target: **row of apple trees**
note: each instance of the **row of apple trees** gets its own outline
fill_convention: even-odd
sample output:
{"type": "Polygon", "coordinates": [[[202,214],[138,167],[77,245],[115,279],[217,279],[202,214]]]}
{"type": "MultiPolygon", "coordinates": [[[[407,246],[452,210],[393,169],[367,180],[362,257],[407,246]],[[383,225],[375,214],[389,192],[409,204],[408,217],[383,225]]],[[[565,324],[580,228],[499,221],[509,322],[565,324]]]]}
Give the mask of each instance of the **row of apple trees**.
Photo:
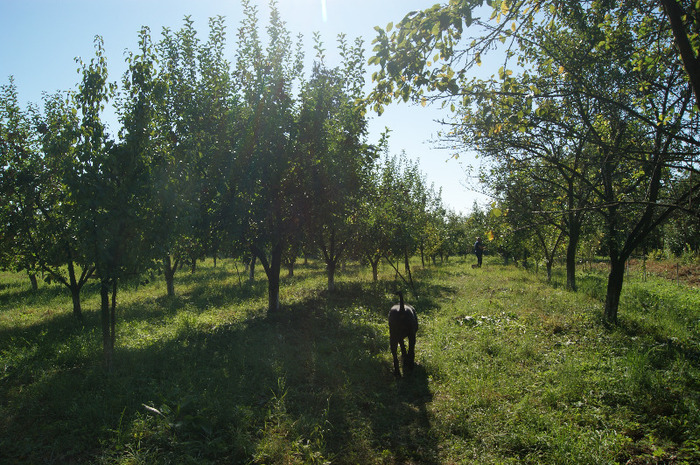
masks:
{"type": "Polygon", "coordinates": [[[366,114],[361,104],[366,60],[361,40],[350,43],[341,35],[338,39],[339,66],[328,65],[321,39],[316,35],[312,70],[306,70],[301,36],[292,38],[272,1],[270,18],[262,35],[256,7],[243,1],[244,17],[238,30],[234,55],[226,56],[226,27],[222,18],[211,18],[207,38],[200,37],[189,17],[177,31],[165,29],[156,41],[145,26],[139,33],[137,50],[125,54],[127,69],[119,83],[110,81],[102,39],[95,39],[95,55],[88,63],[78,59],[79,83],[71,91],[44,96],[42,105],[20,106],[17,87],[12,78],[0,90],[0,265],[63,284],[72,294],[74,315],[81,317],[80,291],[92,276],[99,281],[105,366],[111,367],[115,341],[117,284],[152,273],[156,266],[165,277],[168,295],[175,294],[175,274],[186,262],[192,267],[201,256],[256,257],[268,278],[269,312],[279,309],[280,268],[304,252],[321,256],[328,270],[328,287],[333,288],[336,265],[346,258],[366,258],[375,268],[380,257],[397,262],[420,251],[427,256],[445,255],[446,215],[439,195],[405,156],[388,156],[387,137],[373,145],[368,143],[366,114]],[[108,106],[113,106],[118,116],[118,132],[111,135],[103,117],[108,106]]]}
{"type": "Polygon", "coordinates": [[[659,235],[665,225],[690,226],[700,218],[700,148],[699,129],[700,67],[698,32],[700,9],[698,2],[682,0],[625,0],[621,1],[575,0],[453,0],[444,5],[409,13],[397,24],[378,29],[372,63],[380,68],[373,74],[376,85],[371,101],[376,112],[390,101],[442,102],[446,111],[444,140],[457,148],[476,150],[486,161],[482,178],[509,223],[507,242],[527,235],[532,250],[537,250],[550,268],[557,251],[566,248],[568,288],[576,289],[576,269],[582,238],[594,231],[611,264],[603,319],[616,324],[626,260],[659,235]],[[493,73],[481,72],[487,66],[493,73]]]}

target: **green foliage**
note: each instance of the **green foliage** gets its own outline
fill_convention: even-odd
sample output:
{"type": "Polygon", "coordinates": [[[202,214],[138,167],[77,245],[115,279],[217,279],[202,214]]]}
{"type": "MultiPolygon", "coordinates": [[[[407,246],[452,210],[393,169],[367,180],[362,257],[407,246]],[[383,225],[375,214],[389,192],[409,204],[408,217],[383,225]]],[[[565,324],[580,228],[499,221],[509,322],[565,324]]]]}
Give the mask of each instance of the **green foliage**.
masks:
{"type": "MultiPolygon", "coordinates": [[[[87,286],[84,326],[76,324],[65,306],[66,298],[52,286],[42,286],[38,294],[30,292],[25,279],[13,273],[0,273],[0,375],[0,460],[7,463],[55,461],[89,463],[455,463],[474,456],[482,463],[610,463],[672,461],[692,463],[699,458],[697,341],[698,291],[663,281],[631,282],[622,295],[623,318],[619,327],[608,329],[600,323],[596,299],[549,286],[533,274],[491,261],[476,271],[463,259],[427,268],[414,267],[420,297],[411,298],[421,320],[415,374],[398,381],[392,377],[386,313],[392,302],[394,270],[384,265],[380,270],[380,280],[374,284],[366,271],[352,265],[340,276],[335,294],[326,293],[323,264],[300,265],[294,278],[283,281],[282,293],[287,304],[281,312],[267,315],[265,283],[240,284],[233,261],[221,259],[215,269],[209,260],[181,280],[179,297],[162,298],[162,281],[122,288],[116,363],[113,372],[105,378],[97,348],[99,288],[87,286]]],[[[603,293],[605,279],[581,280],[582,284],[603,293]]]]}
{"type": "Polygon", "coordinates": [[[27,271],[31,276],[41,270],[47,281],[59,282],[68,288],[73,296],[73,308],[75,316],[81,318],[80,291],[94,270],[80,222],[75,219],[79,216],[79,200],[76,196],[77,145],[81,136],[77,110],[69,95],[45,95],[43,116],[33,105],[23,112],[18,106],[16,89],[12,79],[0,97],[0,130],[3,142],[0,173],[1,221],[0,261],[4,267],[27,271]]]}
{"type": "MultiPolygon", "coordinates": [[[[683,24],[673,30],[656,2],[490,1],[491,19],[477,23],[471,43],[462,39],[463,25],[471,25],[472,9],[483,2],[456,1],[408,14],[394,27],[378,28],[371,64],[380,66],[374,75],[375,87],[370,99],[378,113],[392,100],[439,101],[449,105],[454,117],[442,138],[453,146],[478,151],[493,163],[483,179],[509,212],[513,230],[528,228],[529,236],[521,245],[550,267],[564,238],[568,238],[568,286],[575,290],[576,249],[583,229],[590,224],[592,214],[599,215],[612,268],[604,313],[609,322],[616,323],[624,262],[665,222],[678,210],[693,214],[698,189],[695,162],[698,144],[693,140],[697,116],[687,84],[699,75],[695,65],[678,56],[679,38],[688,37],[683,24]],[[504,64],[489,79],[470,78],[466,74],[492,50],[499,50],[504,64]]],[[[680,11],[678,2],[663,2],[672,20],[670,5],[680,11]]],[[[680,23],[695,24],[692,14],[680,23]]],[[[691,62],[697,61],[690,46],[691,62]]]]}
{"type": "Polygon", "coordinates": [[[44,203],[39,186],[47,174],[39,154],[40,141],[32,113],[37,110],[30,108],[27,112],[20,109],[17,87],[11,77],[8,84],[0,86],[0,239],[0,266],[15,269],[26,269],[35,272],[38,266],[34,257],[31,236],[27,233],[36,231],[41,223],[41,216],[37,211],[37,205],[44,203]]]}
{"type": "Polygon", "coordinates": [[[463,29],[472,25],[472,9],[484,4],[484,0],[460,0],[409,13],[397,24],[389,23],[385,30],[376,26],[377,36],[374,40],[374,56],[369,59],[369,64],[379,66],[379,70],[373,73],[372,80],[375,85],[375,89],[369,99],[375,111],[381,114],[384,106],[396,100],[406,102],[410,99],[424,103],[426,98],[433,92],[455,95],[459,94],[469,67],[478,62],[479,51],[471,53],[468,66],[462,67],[456,56],[462,56],[461,46],[463,29]]]}
{"type": "Polygon", "coordinates": [[[296,189],[292,193],[297,200],[297,208],[304,223],[301,229],[320,252],[326,261],[329,283],[329,291],[333,289],[334,272],[338,262],[349,254],[357,233],[357,210],[371,181],[368,175],[374,163],[375,152],[367,143],[367,124],[364,108],[355,102],[362,95],[358,82],[362,81],[364,73],[364,50],[360,39],[351,48],[343,35],[338,38],[338,50],[343,60],[340,66],[331,69],[325,64],[321,39],[317,34],[315,38],[317,54],[310,79],[304,85],[299,97],[301,107],[297,115],[294,178],[296,189]]]}

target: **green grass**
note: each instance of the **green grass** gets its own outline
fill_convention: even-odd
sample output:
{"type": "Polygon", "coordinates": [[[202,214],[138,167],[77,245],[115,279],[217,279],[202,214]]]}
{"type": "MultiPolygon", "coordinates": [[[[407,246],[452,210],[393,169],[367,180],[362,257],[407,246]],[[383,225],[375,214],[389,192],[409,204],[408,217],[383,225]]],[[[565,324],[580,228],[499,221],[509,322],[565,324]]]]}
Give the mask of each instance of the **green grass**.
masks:
{"type": "Polygon", "coordinates": [[[418,308],[420,322],[415,372],[400,380],[393,379],[386,315],[394,297],[393,270],[383,268],[380,283],[372,283],[370,270],[351,265],[337,278],[338,292],[327,294],[324,269],[315,263],[297,268],[294,278],[282,278],[282,311],[273,315],[266,314],[266,283],[261,273],[252,285],[239,278],[232,262],[203,263],[196,273],[176,276],[176,298],[165,298],[165,284],[157,278],[147,285],[122,288],[119,295],[116,361],[112,374],[102,370],[97,287],[91,284],[84,292],[85,322],[78,324],[71,315],[70,297],[59,287],[43,286],[33,294],[25,276],[0,272],[0,463],[182,464],[189,463],[322,464],[587,463],[696,463],[700,458],[700,291],[659,280],[626,283],[621,302],[619,327],[610,329],[600,324],[605,278],[594,274],[580,276],[580,293],[565,292],[559,274],[552,285],[543,282],[545,276],[491,263],[475,271],[466,260],[453,259],[447,264],[414,270],[418,291],[408,299],[418,308]]]}

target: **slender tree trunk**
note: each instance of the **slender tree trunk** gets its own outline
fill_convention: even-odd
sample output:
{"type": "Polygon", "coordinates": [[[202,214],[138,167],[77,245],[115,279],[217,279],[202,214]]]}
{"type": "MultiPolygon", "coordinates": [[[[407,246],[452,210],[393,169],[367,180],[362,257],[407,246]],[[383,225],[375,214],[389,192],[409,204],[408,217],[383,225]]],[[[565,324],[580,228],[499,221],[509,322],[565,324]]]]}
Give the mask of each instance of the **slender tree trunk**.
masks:
{"type": "Polygon", "coordinates": [[[268,280],[268,313],[274,313],[280,310],[279,290],[280,286],[280,274],[282,259],[283,245],[279,243],[272,248],[272,249],[269,263],[264,252],[256,246],[251,246],[251,251],[255,257],[259,258],[267,276],[268,280]]]}
{"type": "Polygon", "coordinates": [[[576,278],[576,266],[577,250],[580,233],[580,227],[578,231],[571,230],[569,233],[569,239],[567,247],[566,257],[567,289],[573,291],[577,291],[576,278]]]}
{"type": "Polygon", "coordinates": [[[73,261],[69,259],[68,263],[69,287],[71,294],[73,306],[73,314],[78,320],[82,321],[83,317],[82,313],[80,297],[80,292],[82,285],[79,284],[76,278],[75,271],[75,267],[73,261]]]}
{"type": "Polygon", "coordinates": [[[178,260],[175,260],[175,263],[173,264],[171,255],[167,254],[164,259],[164,276],[166,281],[167,293],[168,297],[175,297],[174,282],[174,277],[178,264],[178,260]]]}
{"type": "MultiPolygon", "coordinates": [[[[577,290],[576,279],[576,264],[578,244],[580,239],[582,224],[582,214],[573,210],[575,209],[571,206],[568,212],[568,221],[566,221],[568,239],[566,257],[567,289],[574,292],[577,290]]],[[[569,202],[572,202],[575,197],[575,190],[573,180],[569,180],[568,194],[569,202]]]]}
{"type": "Polygon", "coordinates": [[[406,249],[404,254],[405,264],[405,268],[408,278],[408,280],[411,286],[413,286],[412,274],[411,273],[409,255],[407,250],[406,249]]]}
{"type": "Polygon", "coordinates": [[[38,281],[35,273],[31,271],[28,271],[28,276],[30,280],[32,291],[37,291],[38,289],[38,281]]]}
{"type": "Polygon", "coordinates": [[[618,311],[620,298],[624,280],[625,264],[626,259],[617,257],[615,258],[611,258],[611,266],[608,280],[604,312],[604,319],[607,323],[614,324],[618,324],[618,311]]]}
{"type": "Polygon", "coordinates": [[[280,291],[280,273],[283,247],[279,244],[273,248],[270,262],[269,271],[267,274],[268,280],[268,313],[274,313],[280,310],[279,289],[280,291]]]}
{"type": "Polygon", "coordinates": [[[335,289],[334,277],[336,269],[336,262],[332,259],[327,261],[326,265],[327,269],[328,287],[328,292],[333,292],[335,289]]]}
{"type": "Polygon", "coordinates": [[[287,270],[287,277],[291,278],[294,276],[294,272],[297,259],[296,247],[294,247],[291,253],[283,254],[283,265],[287,270]]]}
{"type": "Polygon", "coordinates": [[[275,276],[271,276],[268,281],[268,313],[275,313],[280,310],[279,289],[280,289],[279,282],[279,275],[275,276]]]}
{"type": "Polygon", "coordinates": [[[660,3],[669,19],[676,46],[679,51],[684,68],[689,79],[696,98],[696,104],[700,106],[700,60],[696,57],[696,53],[689,39],[684,18],[688,14],[677,0],[660,0],[660,3]]]}
{"type": "Polygon", "coordinates": [[[256,255],[254,254],[253,253],[250,259],[248,268],[249,274],[249,283],[254,283],[255,279],[254,271],[255,269],[256,259],[256,255]]]}
{"type": "Polygon", "coordinates": [[[378,280],[378,265],[381,259],[381,257],[377,257],[379,258],[367,258],[370,262],[372,269],[373,278],[373,282],[377,282],[378,280]]]}
{"type": "Polygon", "coordinates": [[[328,281],[327,288],[329,292],[333,292],[335,289],[334,277],[341,254],[342,246],[337,246],[335,234],[335,229],[332,229],[330,235],[328,247],[327,248],[322,234],[319,236],[318,243],[324,258],[326,264],[327,280],[328,281]]]}
{"type": "Polygon", "coordinates": [[[110,314],[110,307],[109,303],[110,297],[110,284],[108,280],[102,277],[100,291],[101,299],[101,321],[103,341],[103,356],[105,369],[111,373],[113,366],[113,353],[114,349],[113,342],[113,338],[111,333],[110,314]]]}
{"type": "Polygon", "coordinates": [[[112,297],[110,313],[111,347],[113,352],[115,347],[116,339],[116,308],[117,286],[117,279],[112,280],[112,297]]]}
{"type": "Polygon", "coordinates": [[[80,288],[76,286],[70,288],[72,301],[73,305],[73,314],[79,321],[83,321],[83,316],[82,312],[80,294],[80,288]]]}

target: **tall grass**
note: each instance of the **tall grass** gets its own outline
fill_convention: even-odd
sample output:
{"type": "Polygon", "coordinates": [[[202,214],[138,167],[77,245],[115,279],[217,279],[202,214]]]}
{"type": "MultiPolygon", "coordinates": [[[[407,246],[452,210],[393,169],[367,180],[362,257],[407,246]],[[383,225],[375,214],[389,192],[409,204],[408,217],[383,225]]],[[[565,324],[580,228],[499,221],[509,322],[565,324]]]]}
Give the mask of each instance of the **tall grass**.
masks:
{"type": "Polygon", "coordinates": [[[233,262],[205,263],[194,273],[176,277],[177,298],[166,298],[164,283],[157,278],[145,285],[127,287],[119,293],[116,365],[112,374],[102,371],[97,288],[86,288],[83,324],[72,320],[70,298],[58,287],[43,286],[34,294],[23,276],[0,273],[0,463],[95,463],[99,464],[218,463],[293,464],[592,463],[692,463],[700,459],[700,292],[659,281],[626,284],[620,308],[621,325],[610,329],[600,323],[604,278],[583,275],[579,294],[543,282],[545,277],[492,263],[475,271],[465,260],[415,270],[416,290],[408,295],[420,314],[415,372],[402,379],[393,379],[386,318],[396,284],[393,270],[384,268],[379,283],[372,283],[370,270],[350,264],[338,279],[336,292],[327,294],[324,271],[317,262],[297,268],[294,278],[283,278],[280,313],[266,314],[266,283],[262,278],[251,284],[239,278],[233,262]]]}

